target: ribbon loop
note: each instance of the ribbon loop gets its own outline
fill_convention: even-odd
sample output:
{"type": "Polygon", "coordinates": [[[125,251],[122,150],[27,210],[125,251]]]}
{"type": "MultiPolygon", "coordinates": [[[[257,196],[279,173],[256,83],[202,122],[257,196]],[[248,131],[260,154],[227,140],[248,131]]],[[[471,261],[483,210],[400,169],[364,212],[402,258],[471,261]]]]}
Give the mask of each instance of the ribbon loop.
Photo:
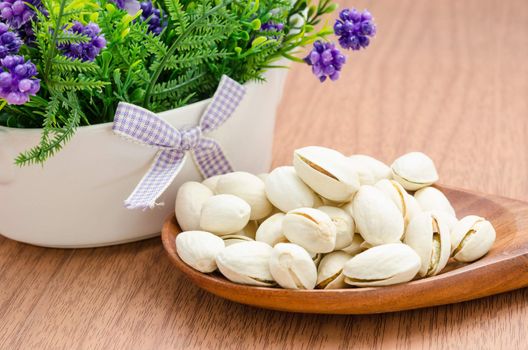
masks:
{"type": "Polygon", "coordinates": [[[222,125],[232,114],[237,108],[245,94],[245,88],[235,81],[224,75],[221,80],[211,102],[202,115],[198,126],[178,130],[154,113],[144,108],[123,102],[119,103],[114,120],[113,132],[135,142],[157,148],[158,152],[149,170],[144,176],[131,194],[125,201],[125,207],[130,208],[151,208],[157,205],[156,200],[170,185],[181,169],[185,161],[187,152],[191,152],[198,169],[205,178],[233,171],[232,167],[220,146],[215,140],[203,136],[204,133],[212,132],[222,125]]]}

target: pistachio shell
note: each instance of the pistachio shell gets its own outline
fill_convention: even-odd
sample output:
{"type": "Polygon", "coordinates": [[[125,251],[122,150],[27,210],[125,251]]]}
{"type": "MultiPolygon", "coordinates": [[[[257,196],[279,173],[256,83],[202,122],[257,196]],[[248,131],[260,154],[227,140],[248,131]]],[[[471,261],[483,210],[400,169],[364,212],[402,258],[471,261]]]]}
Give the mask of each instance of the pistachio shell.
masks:
{"type": "Polygon", "coordinates": [[[218,181],[216,187],[216,194],[229,194],[237,196],[247,202],[251,208],[250,220],[257,220],[265,217],[270,214],[273,208],[266,195],[265,186],[263,181],[255,175],[245,172],[233,172],[221,176],[218,181]]]}
{"type": "Polygon", "coordinates": [[[452,255],[455,260],[462,262],[472,262],[484,256],[491,248],[496,238],[496,233],[493,225],[482,217],[471,215],[463,218],[454,226],[451,233],[452,255]]]}
{"type": "Polygon", "coordinates": [[[177,235],[176,240],[176,249],[179,256],[186,264],[199,271],[205,273],[209,273],[215,271],[217,267],[215,258],[224,248],[224,243],[222,239],[208,232],[200,231],[185,231],[177,235]]]}
{"type": "Polygon", "coordinates": [[[255,239],[262,242],[266,243],[273,247],[278,243],[287,242],[286,238],[282,232],[282,225],[285,214],[281,213],[278,213],[273,215],[267,219],[259,226],[257,230],[255,239]]]}
{"type": "Polygon", "coordinates": [[[269,174],[270,173],[261,173],[256,176],[258,177],[264,182],[265,182],[269,174]]]}
{"type": "Polygon", "coordinates": [[[247,224],[249,220],[251,208],[245,201],[233,195],[227,194],[222,194],[209,197],[203,204],[201,212],[200,225],[201,229],[219,235],[231,234],[242,230],[247,224]]]}
{"type": "Polygon", "coordinates": [[[441,218],[430,212],[424,212],[415,217],[410,223],[405,233],[404,243],[413,248],[420,257],[421,261],[421,265],[419,273],[421,277],[436,275],[445,267],[449,259],[451,246],[449,229],[447,223],[441,218]]]}
{"type": "Polygon", "coordinates": [[[290,242],[297,244],[309,251],[315,253],[323,253],[330,252],[335,249],[336,235],[336,226],[328,215],[319,210],[311,208],[300,208],[288,212],[284,218],[282,227],[283,233],[290,242]]]}
{"type": "Polygon", "coordinates": [[[175,212],[178,223],[180,227],[183,231],[187,231],[198,230],[200,227],[200,217],[203,204],[207,199],[213,196],[213,192],[207,187],[197,182],[191,182],[187,182],[180,186],[178,190],[175,205],[175,212]]]}
{"type": "Polygon", "coordinates": [[[314,262],[307,251],[303,248],[295,244],[289,243],[278,243],[273,249],[269,263],[270,271],[274,279],[281,287],[291,289],[314,289],[317,277],[317,270],[314,262]]]}
{"type": "Polygon", "coordinates": [[[423,211],[442,211],[456,218],[456,212],[447,198],[441,191],[433,187],[425,187],[415,192],[414,197],[416,199],[423,211]]]}
{"type": "Polygon", "coordinates": [[[407,226],[412,217],[421,211],[418,204],[414,198],[408,194],[404,188],[395,180],[382,179],[374,185],[379,189],[389,198],[390,198],[400,211],[404,219],[405,226],[407,226]]]}
{"type": "Polygon", "coordinates": [[[365,155],[357,154],[349,157],[349,159],[358,173],[359,179],[361,185],[373,185],[379,181],[383,179],[392,179],[392,172],[391,168],[382,162],[372,157],[365,155]]]}
{"type": "Polygon", "coordinates": [[[435,214],[436,217],[440,217],[443,221],[445,221],[448,226],[450,232],[452,231],[454,227],[459,221],[456,217],[451,215],[444,211],[442,211],[432,210],[431,212],[435,214]]]}
{"type": "Polygon", "coordinates": [[[203,181],[202,180],[202,184],[210,189],[213,193],[214,194],[216,194],[216,186],[219,179],[222,175],[215,175],[213,176],[208,178],[203,181]]]}
{"type": "Polygon", "coordinates": [[[364,240],[373,245],[399,242],[404,232],[404,221],[401,213],[395,204],[382,192],[377,187],[366,185],[360,188],[353,201],[353,207],[354,219],[357,227],[364,240]]]}
{"type": "Polygon", "coordinates": [[[334,150],[322,147],[314,146],[310,146],[299,149],[294,152],[293,164],[298,176],[310,187],[318,194],[327,199],[338,202],[345,202],[350,200],[354,194],[359,188],[359,180],[356,172],[352,165],[346,157],[340,153],[334,150]]]}
{"type": "Polygon", "coordinates": [[[275,169],[270,173],[266,179],[265,185],[266,193],[270,202],[276,207],[285,212],[299,208],[306,207],[312,207],[320,201],[319,197],[297,176],[295,169],[291,166],[283,166],[275,169]]]}
{"type": "Polygon", "coordinates": [[[257,221],[252,220],[248,222],[248,223],[243,229],[239,231],[234,233],[234,235],[244,236],[253,239],[251,240],[255,240],[256,234],[258,227],[257,221]]]}
{"type": "Polygon", "coordinates": [[[347,286],[344,280],[344,275],[341,273],[346,262],[353,257],[349,254],[342,251],[335,251],[324,256],[321,260],[318,267],[317,282],[316,288],[323,289],[337,289],[344,288],[347,286]]]}
{"type": "Polygon", "coordinates": [[[432,160],[426,155],[420,152],[412,152],[404,155],[395,160],[391,166],[394,179],[400,183],[406,190],[414,191],[424,187],[429,186],[438,181],[438,173],[432,160]]]}
{"type": "Polygon", "coordinates": [[[410,281],[415,277],[420,268],[421,263],[420,258],[414,250],[405,244],[397,243],[391,243],[374,247],[356,255],[344,265],[343,272],[346,284],[363,287],[368,286],[386,286],[410,281]]]}
{"type": "Polygon", "coordinates": [[[353,256],[359,253],[364,250],[363,246],[364,240],[360,234],[355,234],[352,241],[350,245],[346,247],[341,249],[343,251],[353,256]]]}
{"type": "Polygon", "coordinates": [[[319,210],[327,214],[331,219],[334,223],[336,227],[336,236],[335,251],[349,246],[352,242],[354,236],[355,228],[355,224],[353,219],[347,212],[340,208],[329,206],[323,206],[316,208],[319,210]]]}
{"type": "Polygon", "coordinates": [[[216,263],[221,273],[229,280],[236,283],[260,286],[270,286],[274,284],[273,278],[270,272],[269,265],[269,261],[274,248],[262,242],[249,241],[231,245],[222,250],[216,257],[216,263]]]}

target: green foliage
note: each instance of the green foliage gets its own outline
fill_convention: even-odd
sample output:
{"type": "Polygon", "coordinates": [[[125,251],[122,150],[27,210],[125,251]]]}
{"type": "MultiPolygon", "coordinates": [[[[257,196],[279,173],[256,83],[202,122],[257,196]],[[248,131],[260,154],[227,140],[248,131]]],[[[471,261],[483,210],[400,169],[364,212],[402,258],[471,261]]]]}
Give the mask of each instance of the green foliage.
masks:
{"type": "Polygon", "coordinates": [[[174,108],[209,97],[213,94],[222,75],[226,74],[242,83],[252,80],[263,81],[266,69],[280,67],[275,62],[283,57],[299,61],[295,54],[297,49],[329,34],[332,30],[324,25],[318,32],[314,29],[321,17],[336,8],[329,0],[322,0],[317,4],[312,4],[307,0],[299,0],[294,4],[289,0],[195,0],[159,0],[153,2],[166,17],[166,27],[160,35],[150,33],[146,22],[139,19],[140,13],[131,16],[108,0],[42,0],[45,13],[38,13],[38,20],[33,25],[36,37],[34,46],[25,46],[22,53],[36,64],[41,82],[41,90],[26,105],[0,107],[0,124],[12,127],[42,127],[42,135],[39,144],[18,156],[16,163],[22,165],[43,162],[62,148],[80,126],[112,121],[118,102],[124,101],[139,105],[156,112],[174,108]],[[88,37],[67,31],[74,21],[98,23],[108,44],[93,63],[64,57],[57,45],[87,42],[88,37]],[[269,21],[286,24],[283,32],[262,32],[259,26],[269,21]],[[306,18],[306,23],[290,25],[288,20],[293,14],[306,18]]]}

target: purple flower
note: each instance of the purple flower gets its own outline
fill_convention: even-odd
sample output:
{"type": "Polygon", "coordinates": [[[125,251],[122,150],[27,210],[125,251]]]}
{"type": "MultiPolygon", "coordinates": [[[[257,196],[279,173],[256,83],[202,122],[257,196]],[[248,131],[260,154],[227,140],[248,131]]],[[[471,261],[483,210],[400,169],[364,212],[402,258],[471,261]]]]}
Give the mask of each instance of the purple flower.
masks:
{"type": "Polygon", "coordinates": [[[334,32],[339,38],[339,43],[344,49],[360,50],[361,48],[365,48],[369,45],[370,41],[369,37],[373,37],[376,32],[376,27],[373,21],[372,15],[366,10],[361,13],[355,9],[345,9],[340,12],[339,19],[337,19],[334,25],[334,32]]]}
{"type": "Polygon", "coordinates": [[[139,1],[135,0],[111,0],[112,2],[116,4],[118,8],[126,10],[128,14],[132,15],[133,16],[134,15],[141,9],[139,1]]]}
{"type": "Polygon", "coordinates": [[[0,22],[0,59],[4,58],[8,55],[16,54],[19,50],[22,42],[14,32],[9,31],[9,27],[5,24],[0,22]]]}
{"type": "Polygon", "coordinates": [[[17,32],[20,37],[29,41],[33,41],[33,32],[31,23],[35,16],[35,12],[33,8],[28,5],[29,4],[42,11],[42,5],[40,0],[0,0],[0,18],[9,26],[17,32]]]}
{"type": "Polygon", "coordinates": [[[334,81],[338,79],[340,74],[341,69],[346,60],[345,56],[337,49],[333,43],[316,41],[312,50],[304,60],[308,65],[312,66],[312,72],[318,77],[321,82],[324,82],[328,77],[334,81]]]}
{"type": "Polygon", "coordinates": [[[140,6],[142,11],[141,20],[146,21],[149,26],[149,31],[157,35],[161,33],[166,25],[166,23],[162,17],[160,10],[153,6],[151,1],[141,2],[140,6]]]}
{"type": "Polygon", "coordinates": [[[79,43],[63,44],[59,45],[59,49],[62,50],[65,56],[74,59],[79,59],[83,61],[93,61],[99,53],[106,45],[106,40],[103,35],[99,35],[101,30],[97,24],[93,23],[89,23],[86,25],[82,25],[79,21],[74,21],[72,27],[66,32],[81,34],[91,39],[89,40],[91,41],[79,43]]]}
{"type": "Polygon", "coordinates": [[[278,32],[283,30],[284,28],[284,24],[282,23],[276,23],[272,21],[268,21],[268,22],[262,24],[261,27],[261,31],[271,31],[278,32]]]}
{"type": "Polygon", "coordinates": [[[10,55],[0,60],[0,98],[5,99],[8,104],[20,105],[29,101],[30,96],[34,96],[40,89],[40,80],[35,77],[38,73],[35,65],[30,60],[26,61],[23,56],[15,55],[10,55]]]}

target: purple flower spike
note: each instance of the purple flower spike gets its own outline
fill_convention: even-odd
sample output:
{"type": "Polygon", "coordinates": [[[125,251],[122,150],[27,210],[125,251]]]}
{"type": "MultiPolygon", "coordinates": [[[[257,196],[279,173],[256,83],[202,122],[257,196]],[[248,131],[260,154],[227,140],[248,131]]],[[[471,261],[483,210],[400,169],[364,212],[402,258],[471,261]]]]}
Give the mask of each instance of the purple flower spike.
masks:
{"type": "Polygon", "coordinates": [[[60,50],[62,50],[65,56],[74,59],[79,59],[83,61],[93,61],[99,53],[106,45],[106,40],[103,35],[100,34],[100,29],[98,25],[94,23],[89,23],[85,26],[75,20],[72,27],[67,31],[74,33],[81,34],[91,39],[90,41],[81,43],[63,44],[58,46],[60,50]]]}
{"type": "Polygon", "coordinates": [[[30,60],[26,61],[23,56],[14,56],[10,55],[0,60],[0,98],[6,100],[8,104],[17,105],[24,104],[29,101],[30,97],[35,95],[40,90],[40,80],[35,77],[38,73],[35,65],[30,60]]]}
{"type": "Polygon", "coordinates": [[[4,23],[0,23],[0,59],[4,58],[8,55],[12,55],[18,53],[19,49],[23,42],[18,37],[14,32],[9,31],[9,27],[4,23]]]}
{"type": "Polygon", "coordinates": [[[161,33],[166,25],[165,16],[162,17],[161,11],[158,8],[154,7],[151,1],[141,2],[140,6],[142,11],[141,20],[146,21],[149,26],[149,31],[157,35],[161,33]]]}
{"type": "Polygon", "coordinates": [[[361,48],[365,48],[369,45],[370,41],[369,37],[373,37],[376,33],[376,27],[372,19],[372,15],[366,10],[360,12],[355,9],[345,9],[340,12],[339,16],[334,25],[334,32],[339,38],[339,43],[344,49],[360,50],[361,48]]]}
{"type": "Polygon", "coordinates": [[[36,17],[35,12],[32,7],[28,6],[29,4],[38,9],[44,11],[40,0],[0,0],[0,19],[4,21],[7,25],[17,32],[19,37],[30,42],[34,39],[31,22],[36,17]]]}
{"type": "Polygon", "coordinates": [[[320,41],[314,42],[314,47],[308,56],[304,60],[308,65],[312,66],[312,72],[322,83],[328,78],[334,81],[339,78],[342,67],[346,61],[345,56],[337,49],[333,43],[324,43],[320,41]]]}

